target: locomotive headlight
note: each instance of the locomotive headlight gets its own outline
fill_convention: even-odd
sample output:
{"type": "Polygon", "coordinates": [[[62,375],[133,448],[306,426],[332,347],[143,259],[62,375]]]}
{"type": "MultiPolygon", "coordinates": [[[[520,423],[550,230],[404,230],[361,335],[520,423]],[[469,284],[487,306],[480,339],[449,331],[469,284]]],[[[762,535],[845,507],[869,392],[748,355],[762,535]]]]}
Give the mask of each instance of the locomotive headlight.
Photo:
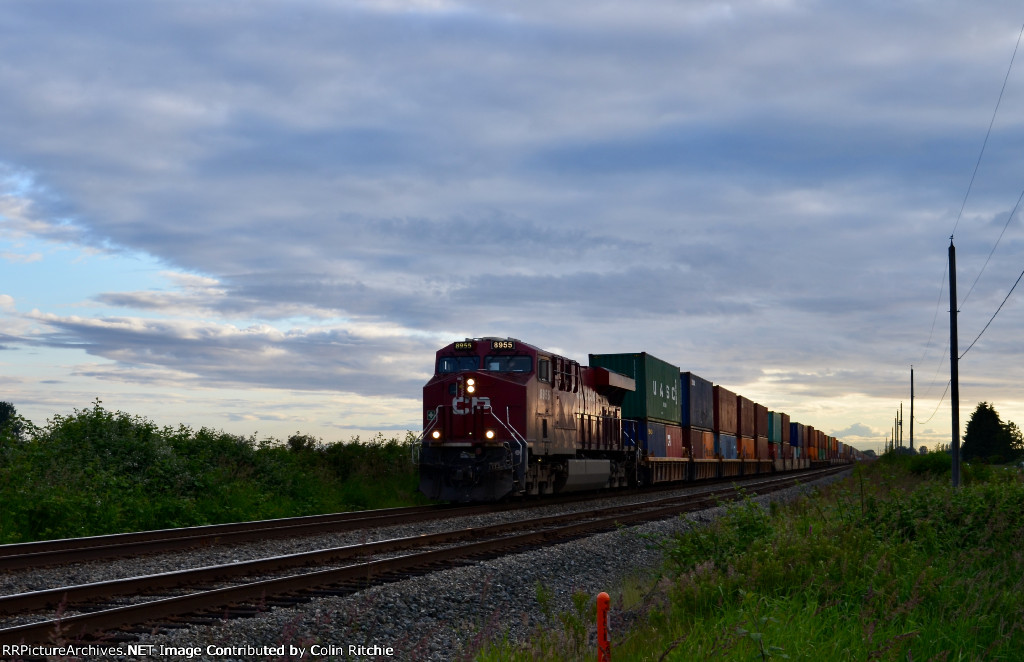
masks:
{"type": "Polygon", "coordinates": [[[486,438],[488,439],[492,439],[496,436],[493,430],[487,430],[485,434],[486,438]]]}
{"type": "Polygon", "coordinates": [[[475,386],[471,385],[468,385],[466,389],[467,392],[470,393],[474,393],[475,391],[475,386]]]}
{"type": "Polygon", "coordinates": [[[434,430],[431,435],[433,439],[438,440],[441,438],[441,432],[438,430],[434,430]]]}
{"type": "Polygon", "coordinates": [[[475,380],[472,378],[468,378],[466,381],[467,385],[470,386],[474,386],[475,384],[475,380]]]}

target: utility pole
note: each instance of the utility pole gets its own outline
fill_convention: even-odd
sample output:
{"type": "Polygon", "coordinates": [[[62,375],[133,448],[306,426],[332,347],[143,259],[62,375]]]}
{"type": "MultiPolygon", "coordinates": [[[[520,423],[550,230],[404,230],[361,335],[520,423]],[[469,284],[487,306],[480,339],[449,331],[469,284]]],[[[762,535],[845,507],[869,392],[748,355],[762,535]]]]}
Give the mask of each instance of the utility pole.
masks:
{"type": "Polygon", "coordinates": [[[960,481],[960,446],[958,366],[957,311],[955,251],[952,235],[948,251],[950,282],[950,313],[951,381],[952,433],[952,483],[954,488],[958,488],[960,481]]]}
{"type": "Polygon", "coordinates": [[[903,432],[903,404],[901,401],[899,412],[899,429],[900,447],[903,448],[903,441],[904,437],[903,432]]]}
{"type": "Polygon", "coordinates": [[[914,452],[914,437],[913,433],[914,417],[914,376],[913,367],[911,364],[911,388],[910,395],[910,414],[911,418],[910,425],[910,450],[914,452]]]}

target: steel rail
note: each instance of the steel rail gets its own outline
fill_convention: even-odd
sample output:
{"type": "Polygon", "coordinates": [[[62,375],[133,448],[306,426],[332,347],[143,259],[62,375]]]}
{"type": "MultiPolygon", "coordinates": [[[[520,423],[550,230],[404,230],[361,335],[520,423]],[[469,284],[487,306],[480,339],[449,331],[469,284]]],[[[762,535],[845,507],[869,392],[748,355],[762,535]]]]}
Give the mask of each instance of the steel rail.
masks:
{"type": "MultiPolygon", "coordinates": [[[[47,620],[0,630],[0,644],[31,643],[43,642],[54,637],[73,640],[89,634],[253,600],[265,601],[269,596],[355,581],[366,583],[389,572],[419,570],[442,561],[453,562],[470,557],[572,538],[623,525],[664,518],[713,506],[727,493],[768,493],[799,483],[800,477],[788,476],[704,494],[677,496],[645,503],[603,508],[587,513],[574,513],[468,529],[283,556],[249,562],[55,589],[0,598],[3,612],[24,611],[123,594],[166,589],[199,582],[218,581],[256,572],[266,572],[315,563],[323,563],[370,554],[480,537],[492,536],[486,540],[447,548],[279,578],[262,580],[238,586],[210,590],[90,613],[47,620]],[[540,528],[529,533],[498,537],[493,536],[514,529],[540,528]],[[590,519],[560,526],[559,522],[584,518],[590,519]]],[[[824,476],[847,468],[825,470],[824,476]]]]}
{"type": "MultiPolygon", "coordinates": [[[[477,505],[433,505],[350,512],[168,529],[0,545],[0,572],[150,553],[162,553],[204,546],[258,541],[272,538],[293,537],[331,532],[347,531],[480,513],[537,507],[638,493],[634,491],[601,491],[588,495],[583,493],[512,503],[477,505]]],[[[654,489],[675,489],[689,485],[697,486],[723,482],[756,481],[756,478],[731,477],[686,484],[666,484],[654,489]]]]}

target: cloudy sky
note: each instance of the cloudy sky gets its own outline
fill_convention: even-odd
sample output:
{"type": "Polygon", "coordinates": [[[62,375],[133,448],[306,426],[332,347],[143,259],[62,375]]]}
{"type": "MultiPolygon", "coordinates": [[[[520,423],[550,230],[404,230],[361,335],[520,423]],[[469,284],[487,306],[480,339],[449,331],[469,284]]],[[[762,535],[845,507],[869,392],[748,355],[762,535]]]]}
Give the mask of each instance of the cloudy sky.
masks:
{"type": "MultiPolygon", "coordinates": [[[[1024,60],[1011,64],[1024,16],[1020,3],[640,0],[630,3],[436,0],[66,1],[4,0],[0,9],[0,396],[38,423],[93,403],[174,424],[280,437],[299,431],[331,440],[418,429],[421,391],[437,348],[462,337],[511,336],[586,361],[587,352],[647,351],[864,448],[881,448],[902,400],[909,437],[910,367],[916,367],[916,443],[950,442],[947,261],[950,235],[956,243],[961,353],[981,331],[1024,268],[1024,227],[1014,210],[1024,185],[1024,60]]],[[[962,424],[982,399],[1024,426],[1024,285],[960,362],[962,424]]]]}

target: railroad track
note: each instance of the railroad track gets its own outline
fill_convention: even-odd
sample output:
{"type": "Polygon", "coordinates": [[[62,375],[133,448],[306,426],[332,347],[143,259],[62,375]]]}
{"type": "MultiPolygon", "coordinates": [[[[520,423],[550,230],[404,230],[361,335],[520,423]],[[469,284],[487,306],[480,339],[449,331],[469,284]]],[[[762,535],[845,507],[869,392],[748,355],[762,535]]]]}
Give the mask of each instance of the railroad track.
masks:
{"type": "MultiPolygon", "coordinates": [[[[459,506],[455,505],[434,505],[351,512],[127,533],[88,537],[0,545],[0,573],[42,567],[191,549],[203,547],[358,530],[512,510],[548,506],[608,497],[616,494],[627,495],[641,492],[624,490],[617,492],[602,491],[497,504],[459,506]]],[[[696,483],[697,486],[752,480],[730,477],[696,483]]],[[[677,484],[647,490],[679,488],[677,484]]]]}
{"type": "MultiPolygon", "coordinates": [[[[587,511],[354,545],[215,566],[45,590],[0,597],[0,614],[40,613],[37,621],[0,630],[0,644],[38,643],[112,637],[112,631],[135,627],[137,632],[148,632],[153,628],[142,624],[157,622],[169,627],[184,616],[191,622],[206,622],[225,615],[246,615],[278,605],[290,605],[321,595],[342,595],[405,577],[552,544],[608,530],[708,508],[736,496],[739,488],[750,494],[762,494],[792,486],[810,476],[804,474],[748,480],[737,488],[720,489],[704,493],[653,499],[644,503],[597,508],[587,511]],[[134,604],[110,605],[119,596],[150,596],[134,604]],[[79,609],[85,613],[63,615],[68,609],[79,609]],[[57,615],[38,612],[57,608],[57,615]],[[184,589],[184,594],[167,595],[184,589]]],[[[842,467],[812,474],[815,478],[847,469],[842,467]]]]}

